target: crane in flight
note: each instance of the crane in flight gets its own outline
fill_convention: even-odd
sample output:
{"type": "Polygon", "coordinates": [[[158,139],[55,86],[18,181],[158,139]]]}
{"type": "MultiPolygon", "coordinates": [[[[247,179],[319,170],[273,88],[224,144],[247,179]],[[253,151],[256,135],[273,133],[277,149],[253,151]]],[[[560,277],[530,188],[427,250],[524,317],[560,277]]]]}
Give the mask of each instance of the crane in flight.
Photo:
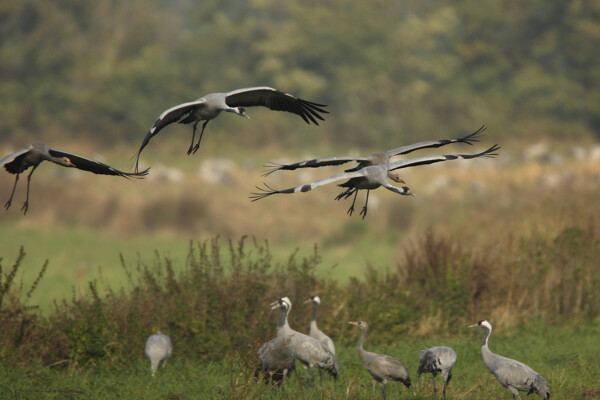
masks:
{"type": "Polygon", "coordinates": [[[151,139],[167,126],[173,123],[188,124],[193,123],[192,140],[187,152],[188,155],[197,151],[200,145],[204,130],[209,121],[215,118],[223,111],[249,118],[244,107],[263,106],[275,111],[283,111],[299,115],[307,124],[311,123],[318,125],[318,120],[325,120],[320,114],[329,112],[321,108],[327,105],[311,102],[273,88],[264,86],[238,89],[229,92],[213,93],[208,94],[194,101],[179,104],[164,111],[148,131],[136,155],[136,172],[138,169],[139,159],[142,151],[151,139]],[[199,137],[198,142],[194,144],[197,126],[200,121],[204,121],[199,137]]]}
{"type": "Polygon", "coordinates": [[[49,161],[65,167],[69,167],[91,172],[98,174],[118,176],[140,178],[147,175],[149,168],[139,172],[130,173],[121,171],[101,162],[79,155],[61,150],[55,149],[44,143],[34,143],[19,150],[0,159],[0,167],[4,167],[9,173],[16,175],[14,185],[9,200],[4,204],[7,210],[11,205],[20,174],[27,170],[28,168],[33,167],[27,178],[27,189],[26,200],[21,209],[26,215],[29,205],[30,182],[32,174],[42,161],[49,161]]]}

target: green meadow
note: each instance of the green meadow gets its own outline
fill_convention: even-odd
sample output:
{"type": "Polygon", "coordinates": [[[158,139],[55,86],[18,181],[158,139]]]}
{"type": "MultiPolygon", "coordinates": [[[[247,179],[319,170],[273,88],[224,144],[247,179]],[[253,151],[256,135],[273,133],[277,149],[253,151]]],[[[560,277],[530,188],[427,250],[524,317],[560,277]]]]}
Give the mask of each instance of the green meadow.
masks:
{"type": "MultiPolygon", "coordinates": [[[[175,344],[175,352],[165,369],[152,378],[149,373],[149,364],[140,354],[133,362],[126,364],[117,362],[113,365],[67,371],[39,366],[21,367],[9,367],[5,364],[0,365],[0,396],[7,399],[193,399],[236,398],[240,399],[377,398],[381,395],[378,386],[373,390],[370,377],[361,365],[355,347],[351,345],[338,346],[338,358],[341,368],[341,374],[335,382],[328,376],[321,385],[317,372],[315,388],[305,387],[304,372],[299,365],[286,384],[283,392],[255,380],[253,376],[251,354],[237,355],[225,353],[221,361],[194,363],[178,355],[175,344]]],[[[491,350],[523,361],[545,376],[550,383],[552,398],[587,400],[600,397],[600,389],[597,382],[600,356],[597,340],[600,330],[597,325],[548,326],[538,320],[532,319],[527,323],[506,331],[499,327],[495,328],[490,341],[491,350]]],[[[428,346],[443,344],[452,347],[458,355],[453,377],[447,389],[447,398],[458,399],[511,398],[510,393],[500,386],[484,366],[479,349],[482,331],[463,328],[451,338],[421,339],[416,340],[399,337],[393,345],[369,345],[369,336],[373,339],[380,333],[374,329],[367,338],[364,348],[394,356],[406,365],[411,376],[412,384],[409,389],[396,382],[388,383],[388,398],[432,399],[433,391],[430,375],[416,376],[419,350],[428,346]]],[[[358,339],[358,330],[344,329],[344,341],[358,339]]],[[[441,389],[440,376],[436,385],[441,389]]]]}

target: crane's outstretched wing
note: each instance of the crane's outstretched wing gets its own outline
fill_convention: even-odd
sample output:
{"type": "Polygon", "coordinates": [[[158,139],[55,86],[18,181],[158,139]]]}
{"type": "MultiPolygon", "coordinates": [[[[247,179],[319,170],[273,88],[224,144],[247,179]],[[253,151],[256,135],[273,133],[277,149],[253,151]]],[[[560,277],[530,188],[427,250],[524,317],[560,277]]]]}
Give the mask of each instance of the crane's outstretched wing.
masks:
{"type": "Polygon", "coordinates": [[[482,152],[474,154],[443,155],[421,157],[397,161],[389,164],[389,171],[404,168],[430,164],[451,160],[462,159],[469,159],[481,157],[486,158],[491,158],[498,155],[498,153],[493,153],[497,150],[501,148],[497,144],[482,152]]]}
{"type": "Polygon", "coordinates": [[[47,152],[54,157],[67,157],[75,167],[81,170],[92,172],[96,174],[111,175],[126,177],[142,178],[148,174],[149,168],[140,172],[123,172],[101,162],[75,154],[51,148],[49,148],[47,152]]]}
{"type": "Polygon", "coordinates": [[[248,88],[239,89],[226,93],[226,102],[228,106],[233,107],[243,106],[241,107],[263,106],[276,111],[285,111],[299,115],[307,124],[313,123],[319,125],[315,118],[324,121],[324,118],[318,113],[329,113],[321,107],[326,107],[326,105],[310,102],[299,98],[291,94],[285,93],[270,87],[252,87],[248,88]]]}
{"type": "Polygon", "coordinates": [[[28,145],[28,146],[8,155],[1,159],[0,160],[0,167],[4,166],[4,167],[8,172],[13,173],[17,173],[18,171],[17,170],[12,168],[9,164],[17,159],[18,157],[23,156],[29,152],[33,147],[33,145],[28,145]]]}
{"type": "Polygon", "coordinates": [[[306,192],[321,186],[338,181],[358,177],[364,176],[363,170],[360,170],[352,172],[345,172],[320,179],[311,183],[283,190],[276,190],[265,184],[265,188],[255,187],[262,192],[252,192],[250,197],[252,201],[256,201],[274,194],[288,194],[300,192],[306,192]]]}
{"type": "Polygon", "coordinates": [[[149,130],[144,139],[137,153],[136,157],[135,170],[138,170],[139,159],[142,151],[151,139],[153,137],[159,133],[163,128],[170,124],[184,120],[197,108],[202,106],[207,100],[203,97],[192,102],[188,102],[177,105],[166,110],[161,114],[149,130]]]}
{"type": "Polygon", "coordinates": [[[331,157],[325,157],[302,161],[297,163],[289,164],[280,164],[272,162],[264,167],[268,168],[264,172],[262,176],[267,176],[278,170],[294,170],[300,168],[316,168],[326,166],[330,166],[339,165],[354,161],[358,162],[367,161],[367,157],[355,156],[335,156],[331,157]]]}
{"type": "Polygon", "coordinates": [[[484,135],[483,133],[486,129],[486,125],[482,125],[478,130],[464,137],[451,139],[443,139],[430,141],[426,141],[404,146],[389,150],[384,153],[391,157],[397,155],[401,155],[410,153],[416,150],[427,148],[438,148],[453,143],[465,143],[471,145],[475,142],[478,142],[480,137],[484,135]]]}

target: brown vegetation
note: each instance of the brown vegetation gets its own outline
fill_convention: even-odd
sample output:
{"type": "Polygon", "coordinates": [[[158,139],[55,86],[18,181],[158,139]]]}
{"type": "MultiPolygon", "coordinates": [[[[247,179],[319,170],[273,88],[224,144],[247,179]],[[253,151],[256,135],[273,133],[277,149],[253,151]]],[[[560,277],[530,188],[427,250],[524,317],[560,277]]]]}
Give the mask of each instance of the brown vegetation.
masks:
{"type": "MultiPolygon", "coordinates": [[[[278,297],[289,296],[295,304],[290,324],[301,327],[307,323],[309,310],[300,303],[310,295],[317,293],[324,299],[319,323],[342,342],[351,339],[341,333],[347,328],[343,321],[370,316],[378,330],[378,342],[392,342],[400,334],[415,337],[449,334],[467,323],[484,317],[506,326],[534,317],[553,323],[595,318],[600,311],[600,275],[595,263],[600,257],[599,235],[596,221],[586,226],[568,227],[557,235],[539,235],[514,243],[510,240],[493,242],[479,252],[457,240],[431,231],[406,249],[404,258],[394,270],[384,271],[369,267],[363,280],[353,278],[346,286],[316,276],[316,269],[321,259],[316,248],[313,255],[301,260],[293,254],[284,262],[273,261],[268,245],[242,239],[237,243],[229,242],[229,251],[223,252],[217,238],[205,243],[191,243],[184,270],[176,274],[172,260],[157,253],[153,265],[122,263],[127,272],[129,286],[121,290],[109,290],[106,296],[98,295],[98,282],[89,282],[89,296],[56,304],[49,316],[43,317],[27,305],[19,290],[2,291],[4,301],[0,310],[0,337],[1,359],[12,362],[38,362],[44,365],[89,366],[107,363],[121,363],[140,356],[141,345],[150,332],[158,329],[169,334],[177,344],[179,354],[191,359],[216,359],[229,352],[252,353],[262,340],[274,335],[275,315],[267,305],[278,297]]],[[[16,272],[21,261],[21,255],[12,270],[16,272]]],[[[2,276],[9,279],[14,274],[10,272],[2,276]]]]}

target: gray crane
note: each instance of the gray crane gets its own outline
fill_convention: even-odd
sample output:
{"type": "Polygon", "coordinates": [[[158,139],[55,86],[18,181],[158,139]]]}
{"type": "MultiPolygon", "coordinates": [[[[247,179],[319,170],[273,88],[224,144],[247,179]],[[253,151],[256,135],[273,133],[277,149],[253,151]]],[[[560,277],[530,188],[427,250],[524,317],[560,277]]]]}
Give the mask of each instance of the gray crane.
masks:
{"type": "Polygon", "coordinates": [[[337,379],[339,368],[335,355],[332,354],[323,343],[316,339],[292,329],[288,323],[288,317],[292,304],[289,298],[283,297],[272,303],[272,309],[280,308],[280,313],[277,328],[277,337],[289,342],[295,356],[304,368],[308,385],[314,385],[314,377],[312,373],[312,368],[316,366],[324,370],[337,379]],[[311,368],[311,376],[309,380],[308,369],[311,368]]]}
{"type": "Polygon", "coordinates": [[[359,356],[363,365],[371,375],[374,381],[380,384],[381,386],[383,400],[386,400],[386,383],[389,381],[400,381],[409,389],[411,382],[407,368],[401,362],[390,356],[366,351],[363,346],[369,327],[365,321],[347,322],[358,327],[361,329],[361,335],[357,344],[359,356]]]}
{"type": "Polygon", "coordinates": [[[320,298],[317,296],[312,296],[304,303],[313,303],[313,310],[311,320],[310,322],[309,335],[310,336],[322,342],[333,355],[335,355],[335,346],[333,340],[318,328],[316,320],[317,315],[320,304],[320,298]]]}
{"type": "MultiPolygon", "coordinates": [[[[333,355],[335,355],[335,346],[333,340],[318,328],[316,320],[317,315],[320,304],[320,298],[317,296],[312,296],[303,303],[313,303],[313,310],[309,328],[309,336],[310,336],[322,342],[333,355]]],[[[319,369],[319,375],[322,383],[322,371],[323,370],[319,369]]]]}
{"type": "Polygon", "coordinates": [[[407,159],[389,163],[367,166],[351,172],[346,172],[330,176],[307,184],[284,190],[276,190],[265,184],[266,188],[257,187],[261,192],[252,193],[250,197],[253,201],[259,200],[274,194],[288,194],[309,191],[313,189],[324,185],[342,180],[348,180],[338,186],[348,188],[336,197],[336,200],[349,197],[353,194],[355,195],[351,206],[348,211],[349,216],[353,213],[357,194],[359,190],[367,190],[367,195],[365,204],[360,214],[365,218],[367,213],[369,191],[378,188],[382,186],[389,190],[402,195],[414,195],[406,185],[399,188],[388,183],[387,178],[402,183],[404,182],[398,174],[391,172],[399,169],[458,159],[471,159],[481,157],[493,157],[498,154],[494,152],[500,148],[497,144],[488,149],[482,152],[474,154],[454,154],[429,156],[407,159]]]}
{"type": "Polygon", "coordinates": [[[172,353],[172,343],[170,337],[158,331],[157,333],[150,336],[146,342],[144,352],[146,357],[150,360],[152,374],[153,378],[160,362],[162,362],[162,367],[164,371],[168,359],[172,353]]]}
{"type": "Polygon", "coordinates": [[[374,153],[366,156],[342,156],[324,157],[307,160],[291,164],[284,164],[272,163],[266,166],[267,168],[262,176],[267,176],[279,170],[294,170],[302,168],[315,168],[327,166],[335,166],[353,162],[359,163],[355,167],[348,169],[344,172],[352,172],[367,166],[373,165],[388,164],[391,157],[408,154],[417,150],[428,148],[437,148],[454,143],[465,143],[471,145],[479,140],[486,128],[484,124],[476,131],[466,136],[460,138],[426,141],[403,146],[382,152],[378,153],[374,153]]]}
{"type": "Polygon", "coordinates": [[[257,352],[259,363],[255,376],[257,377],[259,371],[264,372],[268,378],[267,383],[276,384],[280,384],[282,390],[286,379],[295,369],[295,360],[293,350],[288,339],[277,336],[262,345],[257,352]]]}
{"type": "Polygon", "coordinates": [[[42,143],[34,143],[30,145],[4,157],[0,161],[0,167],[4,167],[10,174],[16,174],[14,185],[9,200],[4,204],[7,210],[11,205],[20,174],[27,170],[28,168],[33,167],[27,178],[27,189],[26,200],[21,209],[26,215],[29,205],[29,197],[31,176],[42,161],[50,161],[65,167],[72,167],[98,174],[140,178],[147,175],[149,169],[139,172],[132,173],[120,171],[104,163],[75,154],[53,148],[46,144],[42,143]]]}
{"type": "Polygon", "coordinates": [[[484,329],[484,335],[481,346],[481,350],[484,363],[489,370],[495,377],[502,386],[509,390],[512,394],[514,399],[521,399],[519,391],[527,392],[528,395],[532,393],[538,394],[542,399],[547,400],[550,398],[549,385],[543,376],[537,373],[530,367],[518,361],[495,354],[490,351],[488,345],[488,341],[492,331],[492,325],[486,320],[482,320],[475,324],[469,326],[469,328],[478,327],[484,329]]]}
{"type": "Polygon", "coordinates": [[[424,373],[431,373],[434,389],[434,395],[437,400],[436,376],[440,372],[444,381],[443,390],[444,400],[446,397],[446,388],[452,377],[453,368],[457,358],[456,352],[451,348],[444,346],[438,346],[436,347],[428,348],[421,351],[420,356],[420,361],[418,369],[418,374],[419,376],[424,373]]]}
{"type": "Polygon", "coordinates": [[[223,111],[249,118],[244,107],[263,106],[272,110],[289,112],[299,115],[306,123],[318,125],[317,119],[324,120],[320,113],[329,113],[321,107],[327,107],[325,105],[307,101],[290,94],[268,87],[249,87],[222,93],[210,93],[194,101],[183,103],[170,108],[163,112],[152,126],[145,137],[138,151],[136,161],[136,171],[137,171],[140,154],[151,138],[158,134],[165,127],[173,123],[188,124],[193,123],[192,141],[187,152],[188,155],[197,151],[205,128],[209,121],[215,118],[223,111]],[[202,126],[198,142],[194,145],[195,135],[197,126],[200,121],[205,121],[202,126]]]}

